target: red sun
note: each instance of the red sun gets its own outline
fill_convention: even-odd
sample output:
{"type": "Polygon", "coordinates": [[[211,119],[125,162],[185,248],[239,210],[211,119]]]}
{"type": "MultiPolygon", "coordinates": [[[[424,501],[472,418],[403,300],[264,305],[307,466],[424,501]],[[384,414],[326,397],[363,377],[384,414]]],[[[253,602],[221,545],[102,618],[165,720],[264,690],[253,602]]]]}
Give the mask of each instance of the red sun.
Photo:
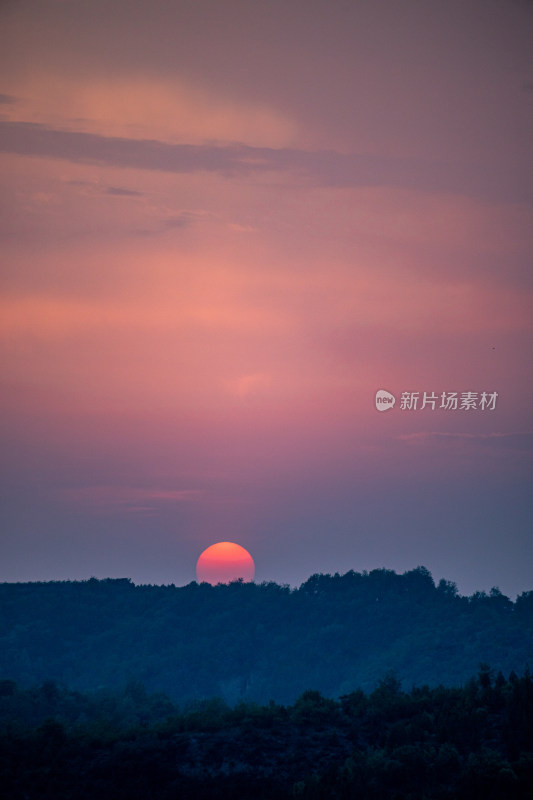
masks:
{"type": "Polygon", "coordinates": [[[213,585],[220,583],[227,583],[241,578],[245,581],[253,580],[255,572],[255,564],[249,552],[240,545],[230,542],[220,542],[210,546],[201,553],[196,566],[196,573],[198,582],[207,582],[213,585]]]}

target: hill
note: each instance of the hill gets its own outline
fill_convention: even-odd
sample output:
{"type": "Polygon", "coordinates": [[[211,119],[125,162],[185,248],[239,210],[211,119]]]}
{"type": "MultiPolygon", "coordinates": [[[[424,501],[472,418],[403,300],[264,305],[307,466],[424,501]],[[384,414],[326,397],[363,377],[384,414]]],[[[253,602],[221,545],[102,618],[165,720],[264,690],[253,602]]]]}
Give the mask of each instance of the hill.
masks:
{"type": "Polygon", "coordinates": [[[186,586],[135,586],[128,578],[66,582],[0,584],[0,675],[27,687],[49,680],[82,691],[122,687],[132,681],[140,681],[151,691],[164,691],[176,702],[218,696],[231,703],[241,700],[292,702],[309,687],[333,698],[360,688],[370,692],[391,669],[405,685],[460,686],[484,663],[502,673],[521,672],[533,661],[533,592],[525,592],[514,603],[497,590],[460,597],[453,583],[443,580],[436,586],[429,572],[422,566],[401,575],[386,569],[340,575],[314,575],[297,589],[272,583],[236,583],[215,586],[193,583],[186,586]]]}
{"type": "Polygon", "coordinates": [[[403,692],[394,676],[388,675],[369,696],[357,689],[336,701],[309,689],[291,706],[242,702],[231,708],[219,699],[196,701],[181,711],[162,694],[148,694],[140,684],[131,684],[122,691],[101,690],[87,694],[59,688],[51,682],[29,689],[21,689],[12,681],[0,681],[0,767],[3,795],[14,800],[70,798],[74,800],[150,798],[165,800],[268,800],[358,798],[369,800],[530,800],[533,783],[533,681],[528,671],[521,678],[512,672],[508,678],[485,667],[462,688],[422,687],[403,692]]]}

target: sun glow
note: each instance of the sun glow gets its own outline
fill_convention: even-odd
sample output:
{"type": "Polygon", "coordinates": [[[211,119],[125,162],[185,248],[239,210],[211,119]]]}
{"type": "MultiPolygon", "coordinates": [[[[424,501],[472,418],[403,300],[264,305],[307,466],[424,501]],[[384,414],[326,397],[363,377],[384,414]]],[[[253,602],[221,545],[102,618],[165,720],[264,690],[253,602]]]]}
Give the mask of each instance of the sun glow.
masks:
{"type": "Polygon", "coordinates": [[[213,585],[220,583],[228,583],[234,580],[242,579],[247,582],[253,580],[255,573],[255,564],[249,552],[240,545],[230,542],[219,542],[204,550],[197,561],[196,572],[198,583],[207,582],[213,585]]]}

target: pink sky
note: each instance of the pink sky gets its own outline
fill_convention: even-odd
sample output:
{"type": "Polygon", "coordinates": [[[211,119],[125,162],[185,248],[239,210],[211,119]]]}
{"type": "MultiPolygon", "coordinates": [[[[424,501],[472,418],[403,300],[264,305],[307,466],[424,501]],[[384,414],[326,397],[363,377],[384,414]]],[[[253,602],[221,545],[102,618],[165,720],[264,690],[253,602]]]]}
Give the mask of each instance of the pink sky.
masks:
{"type": "Polygon", "coordinates": [[[0,8],[0,127],[2,278],[0,326],[2,342],[5,514],[0,550],[0,581],[127,576],[138,582],[187,584],[202,549],[219,540],[236,541],[252,552],[257,578],[296,584],[312,573],[388,567],[402,571],[421,564],[468,592],[497,585],[511,595],[529,588],[533,556],[529,489],[533,427],[531,410],[532,116],[532,5],[518,0],[307,2],[184,1],[104,0],[29,0],[0,8]],[[401,392],[499,392],[495,411],[400,410],[401,392]],[[398,396],[397,406],[385,414],[376,412],[373,395],[382,387],[398,396]]]}

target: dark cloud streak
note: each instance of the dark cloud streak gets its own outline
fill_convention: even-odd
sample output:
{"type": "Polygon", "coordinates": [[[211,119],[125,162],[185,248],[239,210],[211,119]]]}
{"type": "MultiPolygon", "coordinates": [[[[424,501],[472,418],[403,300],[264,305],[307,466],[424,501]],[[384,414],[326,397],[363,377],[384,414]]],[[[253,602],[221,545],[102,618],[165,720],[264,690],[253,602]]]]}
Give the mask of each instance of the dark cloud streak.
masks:
{"type": "Polygon", "coordinates": [[[131,190],[119,187],[109,186],[105,191],[106,194],[113,196],[135,197],[142,196],[143,193],[139,192],[140,191],[131,190]]]}
{"type": "MultiPolygon", "coordinates": [[[[331,150],[311,151],[287,148],[254,147],[240,143],[223,145],[209,144],[172,144],[155,140],[139,140],[52,129],[37,123],[0,121],[0,151],[25,156],[54,158],[79,163],[90,163],[121,168],[130,168],[183,174],[204,171],[231,177],[278,171],[294,174],[321,186],[342,187],[392,186],[415,190],[447,192],[507,201],[532,201],[531,184],[525,171],[494,170],[490,172],[481,165],[426,161],[419,159],[339,153],[331,150]]],[[[110,186],[109,193],[124,194],[126,190],[115,190],[110,186]]]]}

